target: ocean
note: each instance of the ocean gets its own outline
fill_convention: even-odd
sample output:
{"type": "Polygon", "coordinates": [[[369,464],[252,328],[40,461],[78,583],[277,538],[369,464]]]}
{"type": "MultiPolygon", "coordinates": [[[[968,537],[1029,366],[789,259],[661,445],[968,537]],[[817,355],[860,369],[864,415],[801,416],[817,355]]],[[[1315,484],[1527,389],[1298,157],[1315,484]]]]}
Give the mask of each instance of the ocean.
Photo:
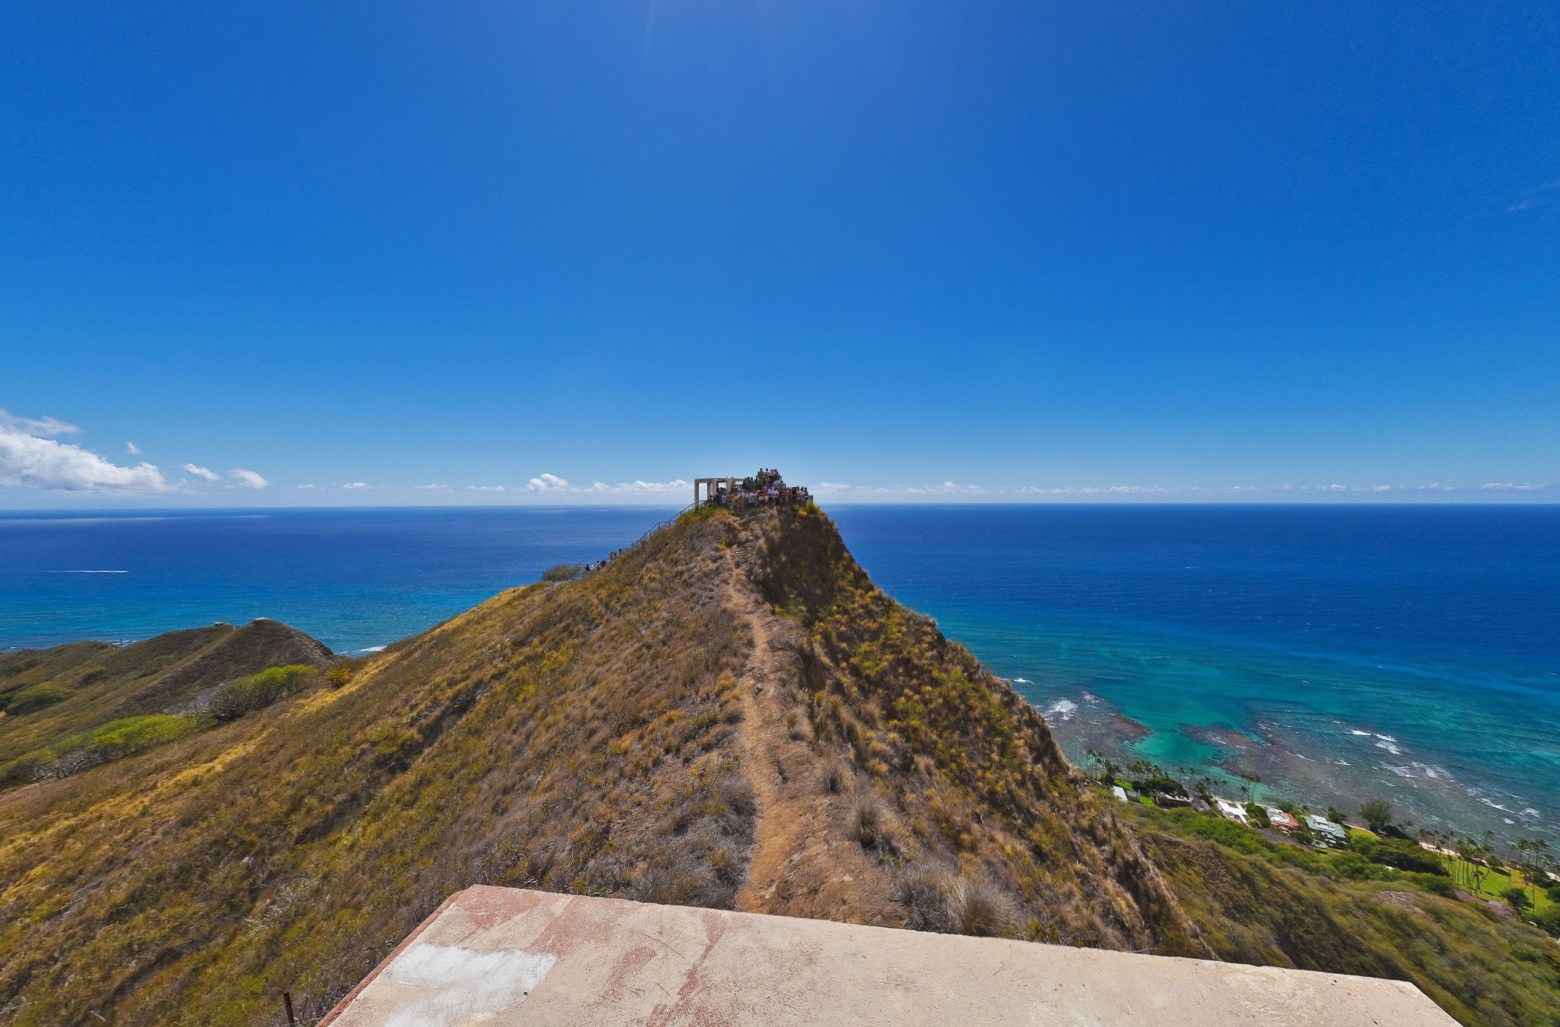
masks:
{"type": "MultiPolygon", "coordinates": [[[[1044,711],[1068,757],[1087,768],[1092,749],[1118,762],[1146,759],[1182,777],[1209,777],[1219,793],[1353,811],[1364,798],[1385,797],[1413,824],[1439,831],[1560,839],[1560,507],[1542,506],[841,506],[831,510],[855,556],[891,595],[928,614],[1044,711]]],[[[176,628],[269,616],[296,625],[338,651],[365,652],[426,628],[557,563],[591,560],[632,541],[671,512],[666,509],[465,508],[0,515],[0,650],[92,638],[128,641],[176,628]]]]}
{"type": "Polygon", "coordinates": [[[269,617],[306,631],[337,652],[362,653],[426,629],[508,588],[536,581],[545,569],[563,563],[586,562],[629,544],[674,511],[662,508],[559,509],[513,508],[378,508],[64,514],[0,514],[0,649],[49,646],[82,639],[133,640],[180,628],[269,617]]]}
{"type": "Polygon", "coordinates": [[[836,517],[853,551],[880,584],[906,604],[928,613],[1043,711],[1071,760],[1088,768],[1090,748],[1120,763],[1146,759],[1184,778],[1210,776],[1217,793],[1355,812],[1364,798],[1384,797],[1419,828],[1460,834],[1560,838],[1560,506],[1130,506],[846,507],[836,517]]]}

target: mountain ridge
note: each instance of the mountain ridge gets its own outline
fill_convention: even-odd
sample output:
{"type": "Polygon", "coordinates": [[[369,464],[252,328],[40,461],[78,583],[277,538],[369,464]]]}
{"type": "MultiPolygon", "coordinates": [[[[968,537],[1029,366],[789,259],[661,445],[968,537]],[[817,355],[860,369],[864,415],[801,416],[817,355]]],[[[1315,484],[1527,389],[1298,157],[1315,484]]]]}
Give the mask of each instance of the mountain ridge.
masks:
{"type": "MultiPolygon", "coordinates": [[[[1402,884],[1326,879],[1269,863],[1144,811],[1122,811],[1059,754],[1042,717],[962,647],[872,585],[824,514],[810,505],[736,515],[712,508],[688,514],[578,580],[522,585],[334,675],[300,674],[298,689],[114,763],[0,793],[0,1014],[19,1025],[284,1023],[277,995],[289,990],[305,1023],[323,1014],[448,895],[475,883],[1367,974],[1413,981],[1466,1024],[1542,1023],[1560,1004],[1556,962],[1539,933],[1402,884]]],[[[165,642],[188,655],[197,636],[165,642]]]]}
{"type": "Polygon", "coordinates": [[[260,618],[242,626],[223,623],[169,632],[122,647],[103,642],[74,643],[45,650],[21,650],[0,654],[0,714],[0,760],[0,764],[65,737],[119,719],[159,713],[173,713],[196,698],[237,679],[281,664],[324,666],[338,660],[326,646],[304,633],[274,620],[260,618]],[[28,712],[25,718],[9,715],[18,696],[43,689],[52,690],[47,702],[28,712]]]}

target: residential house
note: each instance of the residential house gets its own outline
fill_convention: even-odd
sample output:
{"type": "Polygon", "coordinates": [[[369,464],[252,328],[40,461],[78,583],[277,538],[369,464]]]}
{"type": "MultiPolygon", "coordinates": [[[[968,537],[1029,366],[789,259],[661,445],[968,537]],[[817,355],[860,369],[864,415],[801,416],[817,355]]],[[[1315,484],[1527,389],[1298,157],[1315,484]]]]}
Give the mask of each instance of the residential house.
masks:
{"type": "Polygon", "coordinates": [[[1273,828],[1289,834],[1300,830],[1301,825],[1293,815],[1278,808],[1265,806],[1264,809],[1273,828]]]}
{"type": "Polygon", "coordinates": [[[1238,822],[1244,825],[1248,823],[1248,815],[1242,804],[1224,798],[1214,797],[1214,803],[1221,816],[1238,822]]]}
{"type": "Polygon", "coordinates": [[[1319,815],[1309,814],[1305,816],[1306,826],[1315,834],[1328,844],[1337,845],[1347,844],[1347,832],[1342,826],[1319,815]]]}

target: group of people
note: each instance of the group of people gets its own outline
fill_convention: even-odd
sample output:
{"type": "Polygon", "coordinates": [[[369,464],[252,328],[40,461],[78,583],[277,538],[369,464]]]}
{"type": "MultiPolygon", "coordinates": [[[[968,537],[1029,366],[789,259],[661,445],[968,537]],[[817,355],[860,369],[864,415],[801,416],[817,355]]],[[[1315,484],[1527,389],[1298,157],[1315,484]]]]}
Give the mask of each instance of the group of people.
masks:
{"type": "Polygon", "coordinates": [[[708,501],[716,505],[744,507],[750,504],[769,503],[805,503],[811,500],[806,486],[787,486],[777,469],[761,468],[755,476],[744,478],[735,492],[716,491],[708,501]]]}
{"type": "Polygon", "coordinates": [[[621,550],[613,550],[606,557],[598,561],[586,563],[584,567],[585,572],[590,572],[605,566],[618,556],[621,550]]]}

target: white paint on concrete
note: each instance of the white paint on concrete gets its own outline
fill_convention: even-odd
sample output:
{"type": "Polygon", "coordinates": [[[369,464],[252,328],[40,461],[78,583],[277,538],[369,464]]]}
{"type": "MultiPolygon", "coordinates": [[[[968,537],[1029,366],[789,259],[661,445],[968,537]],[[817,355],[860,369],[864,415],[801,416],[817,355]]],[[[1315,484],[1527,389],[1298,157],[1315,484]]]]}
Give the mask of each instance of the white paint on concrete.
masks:
{"type": "Polygon", "coordinates": [[[1455,1027],[1455,1022],[1408,982],[984,938],[961,937],[820,921],[478,886],[456,894],[418,929],[397,955],[322,1021],[319,1027],[733,1027],[947,1027],[964,1024],[1002,1027],[1455,1027]]]}
{"type": "Polygon", "coordinates": [[[518,1006],[539,985],[556,962],[554,954],[536,954],[510,949],[483,951],[469,948],[415,942],[396,956],[381,976],[404,989],[400,1006],[384,1022],[386,1027],[464,1027],[491,1019],[494,1015],[518,1006]]]}

